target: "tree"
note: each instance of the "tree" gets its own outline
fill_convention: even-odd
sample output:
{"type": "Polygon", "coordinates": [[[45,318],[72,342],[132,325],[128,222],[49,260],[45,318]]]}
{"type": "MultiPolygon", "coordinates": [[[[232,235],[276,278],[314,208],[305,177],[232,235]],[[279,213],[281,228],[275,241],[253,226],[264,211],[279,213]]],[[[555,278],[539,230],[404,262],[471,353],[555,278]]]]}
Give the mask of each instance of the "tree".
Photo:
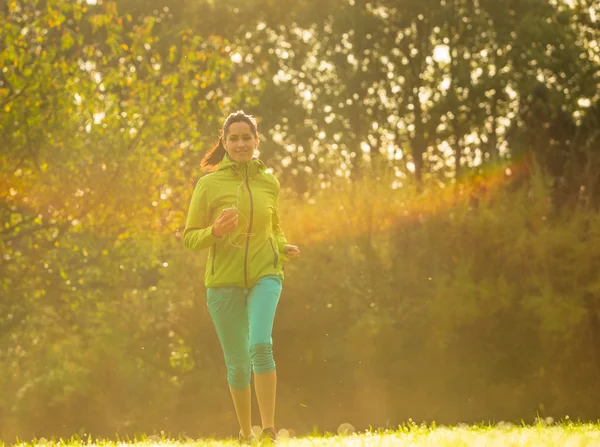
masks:
{"type": "MultiPolygon", "coordinates": [[[[200,173],[199,160],[220,127],[212,123],[228,98],[221,85],[236,85],[231,79],[230,61],[222,56],[223,38],[204,38],[185,31],[164,37],[155,33],[156,18],[120,15],[114,2],[91,5],[56,0],[45,2],[31,0],[9,2],[0,18],[2,30],[0,100],[3,113],[0,117],[1,138],[0,173],[2,180],[0,215],[3,224],[0,233],[2,272],[0,278],[0,357],[12,359],[3,371],[4,389],[15,390],[0,401],[4,421],[28,414],[31,426],[44,426],[69,415],[52,409],[69,404],[77,418],[84,418],[84,396],[94,390],[83,385],[98,371],[92,367],[101,363],[99,343],[115,344],[110,356],[126,355],[127,346],[117,345],[113,335],[130,329],[123,322],[123,312],[134,321],[149,310],[134,299],[138,293],[146,297],[156,289],[163,262],[152,248],[158,237],[173,237],[182,224],[193,187],[200,173]]],[[[136,366],[142,369],[166,352],[157,350],[136,366]]],[[[166,336],[156,339],[158,345],[172,342],[166,336]]],[[[156,334],[164,334],[164,328],[157,327],[156,334]]],[[[153,327],[147,323],[139,331],[153,327]]]]}

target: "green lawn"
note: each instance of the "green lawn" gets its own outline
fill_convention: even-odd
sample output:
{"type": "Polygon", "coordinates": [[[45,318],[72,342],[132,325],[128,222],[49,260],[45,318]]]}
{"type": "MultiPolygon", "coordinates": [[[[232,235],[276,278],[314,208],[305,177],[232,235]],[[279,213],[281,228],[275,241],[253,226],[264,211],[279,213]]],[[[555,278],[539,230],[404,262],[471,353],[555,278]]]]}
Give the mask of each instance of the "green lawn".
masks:
{"type": "MultiPolygon", "coordinates": [[[[479,447],[488,446],[498,447],[527,446],[585,447],[600,446],[600,424],[588,424],[568,423],[548,426],[544,424],[529,426],[470,426],[448,427],[405,426],[396,431],[372,431],[341,436],[332,435],[300,437],[291,439],[281,439],[278,445],[291,447],[312,446],[332,447],[337,446],[359,447],[378,446],[431,446],[448,447],[471,446],[479,447]]],[[[207,447],[230,446],[237,445],[237,441],[205,439],[193,440],[169,440],[153,436],[129,443],[124,442],[75,440],[52,442],[43,439],[36,442],[15,444],[20,447],[38,446],[73,447],[93,446],[112,447],[207,447]]]]}

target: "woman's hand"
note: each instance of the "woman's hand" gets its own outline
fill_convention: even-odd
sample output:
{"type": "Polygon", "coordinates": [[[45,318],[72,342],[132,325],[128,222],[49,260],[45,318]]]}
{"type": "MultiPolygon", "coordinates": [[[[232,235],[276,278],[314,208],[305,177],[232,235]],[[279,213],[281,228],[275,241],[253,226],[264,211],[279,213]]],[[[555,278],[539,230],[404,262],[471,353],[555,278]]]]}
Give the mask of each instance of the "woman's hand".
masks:
{"type": "Polygon", "coordinates": [[[212,232],[215,237],[220,238],[224,235],[236,229],[238,224],[238,216],[235,210],[231,209],[226,209],[228,210],[223,210],[219,217],[216,220],[213,226],[212,232]]]}
{"type": "Polygon", "coordinates": [[[294,245],[286,245],[283,250],[284,254],[291,260],[299,258],[300,254],[300,251],[298,247],[294,245]]]}

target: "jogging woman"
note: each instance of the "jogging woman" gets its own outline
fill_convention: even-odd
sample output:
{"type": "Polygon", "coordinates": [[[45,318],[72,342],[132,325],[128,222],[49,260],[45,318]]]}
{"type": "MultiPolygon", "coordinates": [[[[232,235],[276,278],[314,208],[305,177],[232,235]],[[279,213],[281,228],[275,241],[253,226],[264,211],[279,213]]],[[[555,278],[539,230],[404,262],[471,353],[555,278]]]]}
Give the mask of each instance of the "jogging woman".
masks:
{"type": "Polygon", "coordinates": [[[273,175],[266,172],[266,166],[253,155],[259,144],[258,129],[254,118],[240,111],[227,116],[217,144],[203,158],[201,166],[212,172],[201,177],[194,190],[188,212],[184,234],[184,246],[193,250],[209,249],[205,277],[208,310],[222,348],[227,369],[227,379],[240,427],[240,442],[252,442],[254,438],[251,422],[251,367],[254,373],[254,384],[262,422],[262,439],[275,441],[277,437],[274,421],[276,394],[276,370],[272,349],[272,329],[283,281],[283,261],[299,258],[300,252],[297,246],[289,245],[281,229],[278,210],[279,182],[273,175]]]}

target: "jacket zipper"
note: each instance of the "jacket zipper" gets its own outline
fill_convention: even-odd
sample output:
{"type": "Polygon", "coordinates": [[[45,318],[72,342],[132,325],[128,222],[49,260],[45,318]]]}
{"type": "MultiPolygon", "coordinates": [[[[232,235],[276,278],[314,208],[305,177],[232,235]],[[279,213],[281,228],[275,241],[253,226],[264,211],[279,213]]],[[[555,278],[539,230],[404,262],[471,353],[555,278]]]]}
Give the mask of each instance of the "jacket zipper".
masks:
{"type": "Polygon", "coordinates": [[[250,213],[249,226],[246,237],[245,259],[244,262],[244,269],[245,283],[247,289],[248,287],[248,258],[249,246],[250,234],[252,230],[253,216],[253,202],[252,195],[249,183],[249,168],[246,164],[246,185],[248,190],[250,205],[250,213]]]}
{"type": "Polygon", "coordinates": [[[274,254],[274,268],[278,267],[277,266],[278,260],[278,254],[275,249],[272,239],[269,239],[270,244],[274,254]]]}
{"type": "Polygon", "coordinates": [[[216,244],[217,243],[213,244],[213,249],[212,266],[212,275],[214,275],[215,266],[216,250],[216,244]]]}

